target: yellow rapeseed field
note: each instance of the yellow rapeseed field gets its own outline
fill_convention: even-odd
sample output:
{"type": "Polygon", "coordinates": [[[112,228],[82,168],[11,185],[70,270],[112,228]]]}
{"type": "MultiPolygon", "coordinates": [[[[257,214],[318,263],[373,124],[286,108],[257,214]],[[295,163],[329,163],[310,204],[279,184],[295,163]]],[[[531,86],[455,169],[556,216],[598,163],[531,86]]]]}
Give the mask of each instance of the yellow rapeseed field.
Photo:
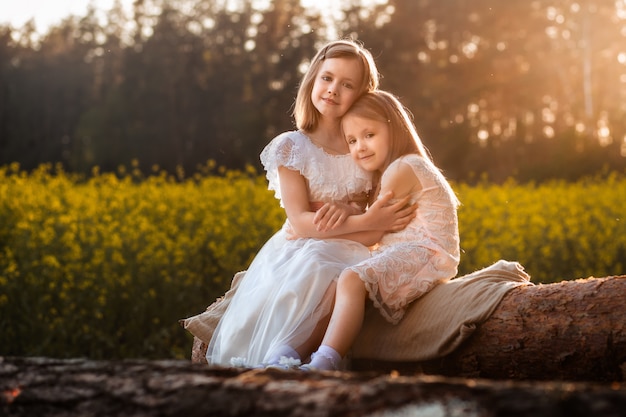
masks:
{"type": "MultiPolygon", "coordinates": [[[[99,173],[97,169],[87,178],[63,172],[62,168],[45,165],[27,174],[16,164],[0,168],[0,355],[40,355],[60,357],[86,356],[93,358],[188,358],[192,339],[177,323],[178,319],[198,313],[226,290],[234,273],[245,269],[261,245],[280,227],[285,217],[273,195],[267,188],[265,178],[250,168],[247,172],[223,171],[209,163],[193,176],[170,176],[155,168],[153,174],[143,177],[134,165],[114,173],[99,173]]],[[[503,184],[453,185],[462,203],[459,212],[462,254],[460,274],[468,273],[502,259],[521,261],[536,283],[588,277],[623,274],[626,261],[626,177],[611,173],[603,177],[571,183],[556,181],[538,185],[509,182],[503,184]]]]}

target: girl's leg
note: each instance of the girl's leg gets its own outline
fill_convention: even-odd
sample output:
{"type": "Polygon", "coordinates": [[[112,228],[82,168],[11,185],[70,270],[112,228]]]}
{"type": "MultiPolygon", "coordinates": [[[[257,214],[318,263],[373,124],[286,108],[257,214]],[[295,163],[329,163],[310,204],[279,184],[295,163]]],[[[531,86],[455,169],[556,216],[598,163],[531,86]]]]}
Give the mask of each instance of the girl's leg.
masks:
{"type": "Polygon", "coordinates": [[[345,270],[338,280],[335,303],[329,325],[320,347],[313,357],[309,367],[327,370],[337,369],[339,360],[346,355],[362,326],[365,310],[365,303],[367,291],[363,282],[353,270],[345,270]]]}
{"type": "MultiPolygon", "coordinates": [[[[331,317],[332,311],[320,319],[309,338],[299,345],[294,347],[285,345],[280,347],[273,353],[272,357],[268,363],[271,365],[278,365],[282,356],[285,356],[291,358],[304,360],[308,358],[320,345],[327,329],[331,317]]],[[[336,282],[332,282],[326,291],[324,297],[325,301],[329,296],[330,298],[329,304],[334,304],[334,300],[336,289],[336,282]]]]}
{"type": "MultiPolygon", "coordinates": [[[[332,310],[318,322],[311,335],[311,336],[300,345],[295,348],[295,349],[303,360],[309,357],[320,345],[325,334],[331,317],[332,310]]],[[[329,286],[324,296],[324,300],[330,297],[330,304],[333,305],[335,301],[335,297],[337,285],[337,281],[333,281],[329,286]]]]}

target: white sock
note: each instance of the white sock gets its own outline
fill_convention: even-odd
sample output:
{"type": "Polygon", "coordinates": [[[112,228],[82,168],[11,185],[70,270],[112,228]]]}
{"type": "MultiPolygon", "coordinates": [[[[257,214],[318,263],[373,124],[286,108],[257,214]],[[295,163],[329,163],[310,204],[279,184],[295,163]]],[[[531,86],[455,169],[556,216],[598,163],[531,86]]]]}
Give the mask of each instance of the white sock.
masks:
{"type": "Polygon", "coordinates": [[[309,363],[309,367],[320,370],[328,370],[326,371],[338,370],[342,359],[341,355],[333,348],[327,345],[321,345],[316,352],[311,355],[311,362],[309,363]]]}
{"type": "Polygon", "coordinates": [[[300,360],[300,355],[294,349],[287,345],[283,345],[275,349],[270,356],[270,358],[267,363],[269,365],[278,365],[282,357],[285,357],[300,360]]]}

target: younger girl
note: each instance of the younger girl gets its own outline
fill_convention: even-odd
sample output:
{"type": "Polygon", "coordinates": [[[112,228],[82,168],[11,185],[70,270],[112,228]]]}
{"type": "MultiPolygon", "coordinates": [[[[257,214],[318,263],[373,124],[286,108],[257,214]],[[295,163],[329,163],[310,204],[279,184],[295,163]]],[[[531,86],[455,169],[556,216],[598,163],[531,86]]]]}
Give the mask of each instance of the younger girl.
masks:
{"type": "Polygon", "coordinates": [[[357,242],[342,238],[345,234],[369,231],[400,230],[414,217],[413,208],[399,210],[405,204],[385,205],[387,199],[366,213],[352,215],[332,230],[318,230],[313,223],[314,209],[327,203],[341,202],[346,209],[351,201],[366,201],[365,194],[372,187],[371,174],[359,168],[352,159],[340,128],[341,117],[361,94],[378,88],[378,73],[370,53],[356,42],[345,40],[328,43],[317,53],[301,83],[296,100],[294,114],[299,130],[286,132],[274,138],[261,154],[261,161],[266,169],[269,186],[280,200],[288,218],[285,226],[264,245],[248,268],[218,325],[208,346],[206,357],[209,364],[251,366],[277,365],[283,356],[295,360],[307,357],[320,343],[333,303],[334,283],[343,269],[369,257],[368,248],[357,242]],[[290,232],[307,238],[288,239],[290,232]]]}
{"type": "Polygon", "coordinates": [[[403,231],[383,235],[379,232],[371,233],[365,244],[380,243],[369,258],[345,269],[338,280],[333,312],[321,346],[312,356],[311,362],[301,368],[308,369],[337,370],[342,358],[348,351],[361,328],[367,296],[388,321],[395,324],[402,318],[408,304],[430,290],[436,284],[454,277],[459,263],[459,240],[457,216],[458,201],[448,182],[433,163],[420,139],[406,110],[394,96],[383,91],[374,91],[362,96],[348,111],[342,120],[342,128],[352,156],[359,166],[380,178],[380,195],[391,190],[398,199],[409,195],[417,205],[417,215],[403,231]]]}

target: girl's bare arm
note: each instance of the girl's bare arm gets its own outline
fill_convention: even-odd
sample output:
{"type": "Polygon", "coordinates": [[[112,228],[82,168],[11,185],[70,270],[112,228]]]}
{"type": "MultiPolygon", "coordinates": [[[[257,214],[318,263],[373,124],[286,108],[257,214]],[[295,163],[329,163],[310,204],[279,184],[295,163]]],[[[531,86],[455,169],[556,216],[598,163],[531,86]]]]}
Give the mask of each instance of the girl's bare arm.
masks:
{"type": "Polygon", "coordinates": [[[313,221],[315,213],[311,211],[306,181],[299,172],[280,166],[279,172],[282,201],[294,234],[300,237],[325,238],[340,237],[354,233],[375,231],[381,234],[387,231],[394,231],[401,230],[414,216],[415,207],[405,207],[408,199],[399,201],[390,205],[385,204],[391,199],[392,195],[385,195],[373,204],[366,213],[350,216],[339,226],[333,230],[319,231],[313,221]]]}

